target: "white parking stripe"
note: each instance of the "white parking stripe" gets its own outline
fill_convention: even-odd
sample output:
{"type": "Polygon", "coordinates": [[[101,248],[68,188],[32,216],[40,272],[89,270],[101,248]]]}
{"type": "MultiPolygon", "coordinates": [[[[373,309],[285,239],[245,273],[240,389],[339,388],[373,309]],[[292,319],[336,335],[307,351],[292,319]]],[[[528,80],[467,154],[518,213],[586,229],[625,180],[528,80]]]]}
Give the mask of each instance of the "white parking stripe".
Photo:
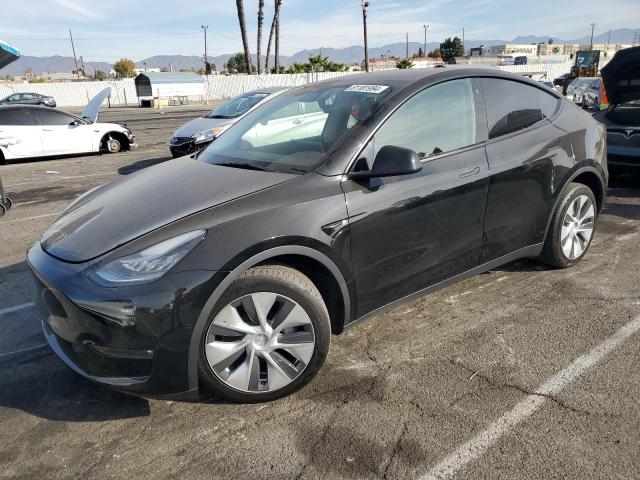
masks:
{"type": "Polygon", "coordinates": [[[47,183],[51,184],[53,180],[54,181],[67,180],[71,180],[90,177],[101,176],[107,176],[109,175],[114,176],[114,172],[105,172],[99,173],[82,175],[61,177],[44,177],[40,179],[28,181],[5,185],[4,189],[10,189],[17,186],[34,184],[41,183],[47,183]]]}
{"type": "Polygon", "coordinates": [[[35,305],[32,301],[31,303],[27,303],[10,307],[4,308],[5,309],[0,309],[0,315],[8,314],[11,313],[29,308],[33,307],[35,305]]]}
{"type": "Polygon", "coordinates": [[[13,223],[31,220],[48,217],[59,215],[63,212],[62,211],[58,211],[60,212],[57,212],[35,216],[16,219],[14,220],[10,220],[11,223],[13,223]]]}
{"type": "Polygon", "coordinates": [[[492,445],[540,408],[549,400],[547,396],[558,394],[575,381],[589,369],[596,365],[607,355],[628,338],[640,330],[640,315],[622,327],[589,352],[579,357],[566,368],[549,378],[533,393],[521,401],[511,410],[495,421],[486,429],[465,443],[460,446],[427,472],[420,480],[452,479],[463,468],[483,455],[492,445]]]}
{"type": "Polygon", "coordinates": [[[0,357],[2,357],[12,355],[19,353],[22,353],[38,349],[40,349],[47,346],[47,342],[36,346],[19,350],[9,352],[1,353],[0,352],[0,357]]]}

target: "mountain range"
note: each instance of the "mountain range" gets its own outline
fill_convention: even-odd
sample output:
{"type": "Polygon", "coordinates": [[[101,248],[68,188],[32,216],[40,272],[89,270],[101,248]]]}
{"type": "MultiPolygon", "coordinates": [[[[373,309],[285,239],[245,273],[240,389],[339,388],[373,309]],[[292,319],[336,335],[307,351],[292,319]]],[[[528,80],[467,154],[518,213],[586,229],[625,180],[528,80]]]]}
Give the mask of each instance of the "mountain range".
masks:
{"type": "MultiPolygon", "coordinates": [[[[23,75],[27,68],[37,74],[70,72],[75,69],[74,57],[65,57],[57,55],[46,57],[37,57],[24,55],[16,62],[0,70],[0,76],[11,75],[23,75]]],[[[310,55],[322,54],[334,62],[347,64],[360,63],[364,57],[364,50],[362,46],[352,46],[344,48],[319,48],[302,50],[290,56],[281,55],[280,59],[281,65],[289,66],[294,62],[306,63],[310,55]]],[[[136,62],[139,68],[170,67],[175,71],[182,69],[202,68],[202,57],[198,56],[176,55],[156,55],[136,62]]],[[[547,42],[550,37],[529,35],[516,37],[512,40],[465,40],[466,49],[482,46],[487,47],[506,43],[525,44],[547,42]]],[[[635,29],[624,28],[611,31],[609,39],[609,32],[595,36],[594,43],[606,43],[633,44],[635,29]]],[[[405,57],[407,46],[405,42],[398,42],[375,48],[369,48],[369,54],[370,58],[390,55],[396,57],[405,57]]],[[[107,62],[91,62],[84,62],[86,73],[92,73],[96,70],[110,71],[112,64],[107,62]]],[[[224,65],[233,54],[224,54],[209,57],[209,61],[217,66],[218,70],[222,69],[224,65]]],[[[586,36],[581,38],[569,40],[552,37],[553,43],[589,44],[590,38],[586,36]]],[[[409,55],[416,54],[423,44],[416,42],[409,42],[409,55]]],[[[436,42],[430,42],[426,45],[429,52],[440,45],[436,42]]],[[[273,57],[270,57],[270,65],[273,65],[273,57]]],[[[254,64],[257,58],[253,55],[254,64]]]]}

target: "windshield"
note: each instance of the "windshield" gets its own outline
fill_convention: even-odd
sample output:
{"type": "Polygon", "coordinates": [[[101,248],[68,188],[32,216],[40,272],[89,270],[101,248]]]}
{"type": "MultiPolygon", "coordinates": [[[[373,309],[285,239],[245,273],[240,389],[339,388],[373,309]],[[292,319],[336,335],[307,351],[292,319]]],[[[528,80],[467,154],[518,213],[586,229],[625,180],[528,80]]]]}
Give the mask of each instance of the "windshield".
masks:
{"type": "Polygon", "coordinates": [[[253,107],[268,95],[267,93],[251,93],[239,96],[232,99],[228,102],[220,106],[214,110],[203,116],[206,118],[235,118],[241,116],[253,107]]]}
{"type": "Polygon", "coordinates": [[[322,163],[326,152],[346,135],[355,125],[364,121],[374,112],[377,105],[391,90],[388,86],[376,85],[329,86],[323,85],[313,85],[292,90],[266,103],[252,112],[237,123],[201,153],[197,159],[207,163],[239,168],[297,173],[304,173],[312,170],[322,163]]]}

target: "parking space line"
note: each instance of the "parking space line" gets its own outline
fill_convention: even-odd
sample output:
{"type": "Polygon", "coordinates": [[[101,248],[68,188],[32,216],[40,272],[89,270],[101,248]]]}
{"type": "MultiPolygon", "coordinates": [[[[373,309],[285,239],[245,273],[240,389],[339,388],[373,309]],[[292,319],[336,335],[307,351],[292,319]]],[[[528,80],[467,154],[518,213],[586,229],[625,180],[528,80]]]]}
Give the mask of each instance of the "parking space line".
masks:
{"type": "Polygon", "coordinates": [[[453,479],[459,471],[482,456],[491,446],[538,410],[549,400],[549,396],[556,395],[573,383],[588,370],[596,365],[607,355],[619,346],[627,339],[640,330],[640,315],[625,325],[590,351],[574,360],[571,364],[542,383],[534,393],[528,395],[511,410],[492,423],[489,427],[458,447],[441,461],[430,469],[420,480],[453,479]]]}
{"type": "Polygon", "coordinates": [[[23,310],[29,308],[33,307],[35,304],[32,302],[28,303],[5,308],[4,309],[0,309],[0,315],[8,314],[11,313],[23,310]]]}
{"type": "Polygon", "coordinates": [[[13,220],[11,220],[11,223],[21,222],[24,221],[37,219],[42,218],[59,215],[63,212],[61,211],[57,212],[53,213],[40,215],[36,216],[21,218],[13,220]]]}
{"type": "Polygon", "coordinates": [[[4,189],[9,189],[18,186],[38,183],[55,181],[56,180],[70,180],[91,177],[97,176],[114,175],[114,172],[103,172],[105,173],[86,174],[88,175],[71,176],[61,177],[53,176],[43,177],[42,179],[29,181],[6,185],[4,189]]]}
{"type": "Polygon", "coordinates": [[[10,352],[0,353],[0,357],[2,357],[30,351],[40,349],[47,346],[47,342],[36,346],[10,352]]]}

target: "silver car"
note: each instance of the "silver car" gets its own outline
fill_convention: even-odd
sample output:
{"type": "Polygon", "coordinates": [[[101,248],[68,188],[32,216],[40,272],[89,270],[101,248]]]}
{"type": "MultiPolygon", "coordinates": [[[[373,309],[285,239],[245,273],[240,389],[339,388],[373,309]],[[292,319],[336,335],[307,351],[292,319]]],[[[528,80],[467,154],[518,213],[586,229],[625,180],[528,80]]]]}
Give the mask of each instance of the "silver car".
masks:
{"type": "Polygon", "coordinates": [[[270,87],[253,91],[237,96],[201,117],[191,120],[176,130],[169,143],[170,150],[174,158],[191,154],[205,147],[223,132],[250,111],[287,89],[286,87],[270,87]]]}
{"type": "Polygon", "coordinates": [[[571,82],[567,88],[566,97],[574,103],[578,105],[583,105],[584,92],[593,81],[596,80],[596,77],[577,77],[571,82]]]}

